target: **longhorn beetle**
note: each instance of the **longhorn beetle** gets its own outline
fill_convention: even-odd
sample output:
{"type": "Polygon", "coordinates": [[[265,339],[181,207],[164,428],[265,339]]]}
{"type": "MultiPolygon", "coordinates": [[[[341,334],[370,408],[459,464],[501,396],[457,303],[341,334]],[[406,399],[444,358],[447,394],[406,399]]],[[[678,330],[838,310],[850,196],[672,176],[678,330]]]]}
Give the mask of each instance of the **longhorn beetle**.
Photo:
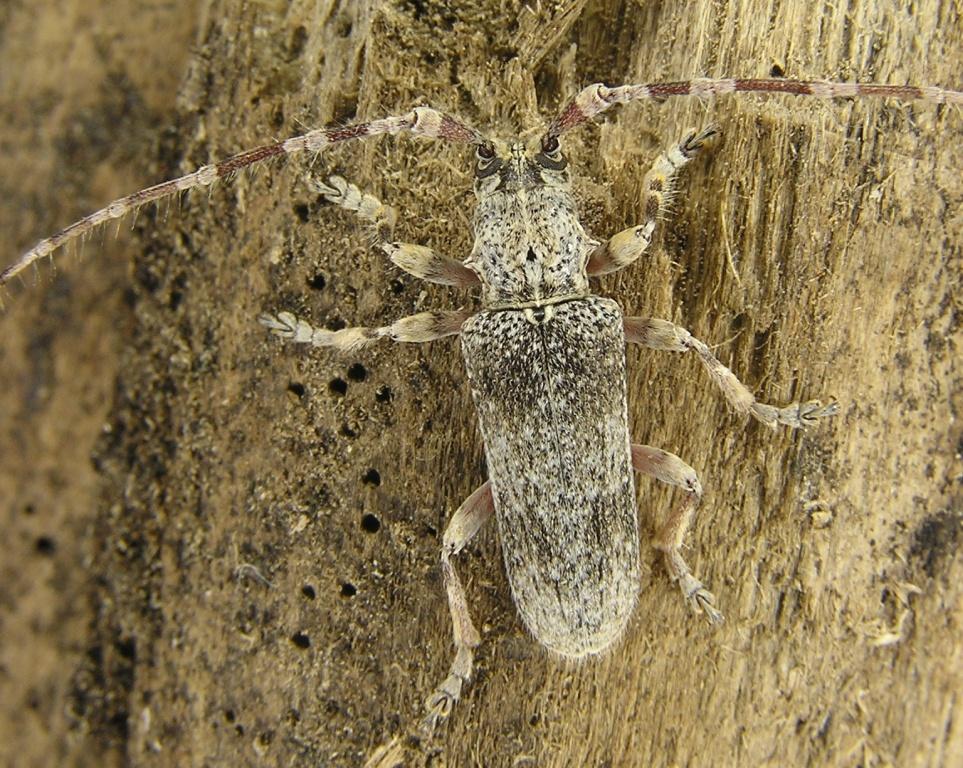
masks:
{"type": "Polygon", "coordinates": [[[373,225],[391,262],[414,276],[433,283],[481,289],[481,311],[426,311],[377,328],[320,329],[286,311],[260,316],[260,323],[285,340],[350,351],[383,338],[401,342],[423,342],[459,334],[485,446],[489,477],[455,512],[444,535],[440,561],[454,629],[455,657],[448,675],[427,699],[424,729],[430,733],[450,712],[472,672],[474,650],[481,640],[469,614],[467,599],[451,560],[493,515],[497,521],[506,571],[520,617],[538,642],[559,655],[578,659],[605,651],[621,636],[633,611],[639,586],[639,549],[633,470],[681,489],[684,498],[656,534],[655,546],[663,552],[667,571],[690,604],[716,624],[723,620],[712,593],[691,573],[679,551],[703,491],[695,471],[679,457],[654,447],[632,443],[628,431],[624,345],[631,342],[659,350],[695,353],[732,408],[769,426],[807,427],[838,409],[815,401],[779,407],[759,402],[704,343],[665,319],[623,316],[616,302],[593,295],[587,278],[628,267],[645,251],[679,172],[718,132],[713,126],[687,135],[659,156],[643,180],[643,221],[601,242],[591,239],[579,221],[559,138],[615,105],[649,99],[720,96],[737,92],[786,93],[828,98],[876,96],[941,104],[963,104],[963,93],[936,88],[789,80],[717,79],[584,88],[533,143],[489,137],[452,116],[428,107],[346,127],[324,128],[258,147],[119,199],[40,242],[0,274],[0,286],[67,243],[150,202],[209,185],[268,158],[322,150],[332,144],[380,135],[405,133],[470,146],[474,151],[474,247],[463,262],[421,246],[390,240],[395,212],[337,175],[314,185],[317,192],[373,225]]]}

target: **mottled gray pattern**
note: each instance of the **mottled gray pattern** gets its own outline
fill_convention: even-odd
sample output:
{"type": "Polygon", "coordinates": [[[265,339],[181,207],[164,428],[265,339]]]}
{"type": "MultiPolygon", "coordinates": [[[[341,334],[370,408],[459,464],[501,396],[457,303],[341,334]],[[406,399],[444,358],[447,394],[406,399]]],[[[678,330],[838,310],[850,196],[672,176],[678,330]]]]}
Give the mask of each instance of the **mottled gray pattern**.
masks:
{"type": "Polygon", "coordinates": [[[462,348],[484,440],[504,559],[515,602],[525,623],[538,641],[564,656],[577,657],[602,651],[620,636],[635,606],[639,580],[639,550],[635,499],[627,430],[624,343],[621,311],[614,301],[592,296],[530,312],[516,310],[484,311],[467,320],[462,330],[462,348]]]}
{"type": "MultiPolygon", "coordinates": [[[[515,305],[538,302],[561,296],[586,295],[590,292],[585,267],[590,254],[599,244],[588,236],[579,222],[575,203],[569,189],[567,172],[563,163],[556,169],[545,167],[528,155],[522,145],[515,144],[502,151],[496,173],[476,180],[476,190],[479,200],[474,219],[475,243],[465,265],[477,272],[482,282],[484,306],[515,305]]],[[[542,156],[542,163],[551,162],[542,156]]]]}

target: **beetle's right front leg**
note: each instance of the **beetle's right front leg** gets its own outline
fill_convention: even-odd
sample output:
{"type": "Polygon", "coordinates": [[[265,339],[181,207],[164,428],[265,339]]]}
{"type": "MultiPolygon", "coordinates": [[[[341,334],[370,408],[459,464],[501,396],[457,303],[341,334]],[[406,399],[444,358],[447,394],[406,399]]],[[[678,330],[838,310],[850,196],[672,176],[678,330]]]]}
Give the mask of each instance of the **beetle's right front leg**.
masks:
{"type": "Polygon", "coordinates": [[[649,246],[658,218],[665,213],[675,179],[681,169],[693,159],[718,132],[717,127],[709,127],[698,133],[692,132],[675,146],[660,155],[643,179],[643,207],[645,219],[642,223],[618,233],[592,253],[587,265],[587,274],[595,276],[607,274],[624,268],[639,258],[649,246]]]}

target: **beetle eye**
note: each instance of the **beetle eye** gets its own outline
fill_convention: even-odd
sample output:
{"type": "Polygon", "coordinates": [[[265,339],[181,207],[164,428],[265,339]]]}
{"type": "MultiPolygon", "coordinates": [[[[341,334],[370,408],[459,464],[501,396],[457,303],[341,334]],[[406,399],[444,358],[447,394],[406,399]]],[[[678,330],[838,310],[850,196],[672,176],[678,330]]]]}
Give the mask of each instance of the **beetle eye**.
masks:
{"type": "Polygon", "coordinates": [[[493,146],[489,141],[478,145],[476,152],[478,159],[486,161],[491,160],[495,157],[495,151],[493,146]]]}
{"type": "Polygon", "coordinates": [[[476,154],[477,162],[475,170],[475,178],[479,180],[485,179],[493,176],[498,173],[503,164],[502,160],[498,158],[493,143],[486,141],[477,145],[476,150],[476,154]]]}
{"type": "Polygon", "coordinates": [[[549,134],[542,138],[541,143],[541,149],[535,158],[536,162],[544,169],[552,171],[564,171],[567,165],[566,161],[562,155],[559,141],[557,136],[549,134]]]}
{"type": "Polygon", "coordinates": [[[546,154],[552,154],[557,152],[560,146],[558,138],[555,136],[550,135],[543,138],[541,146],[542,152],[546,154]]]}

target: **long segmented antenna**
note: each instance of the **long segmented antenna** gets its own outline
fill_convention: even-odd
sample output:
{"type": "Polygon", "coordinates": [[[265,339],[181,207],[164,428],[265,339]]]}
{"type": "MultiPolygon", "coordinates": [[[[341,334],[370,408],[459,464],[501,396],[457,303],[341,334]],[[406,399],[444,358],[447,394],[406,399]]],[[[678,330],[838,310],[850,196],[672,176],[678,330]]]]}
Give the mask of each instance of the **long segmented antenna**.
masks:
{"type": "Polygon", "coordinates": [[[154,185],[113,201],[103,208],[74,222],[50,237],[43,239],[0,273],[0,288],[32,264],[103,223],[122,217],[146,204],[197,188],[208,186],[218,179],[272,157],[287,156],[304,150],[317,152],[334,143],[386,134],[410,133],[426,137],[459,143],[480,144],[485,141],[481,134],[448,115],[427,107],[419,107],[406,114],[339,128],[324,128],[242,152],[218,163],[204,166],[189,174],[154,185]]]}
{"type": "MultiPolygon", "coordinates": [[[[0,273],[0,288],[31,265],[101,224],[122,217],[148,203],[201,187],[269,158],[290,155],[304,150],[319,152],[330,144],[384,134],[408,133],[447,141],[480,145],[486,142],[481,134],[452,117],[430,108],[420,107],[406,114],[339,128],[324,128],[242,152],[218,163],[204,166],[189,174],[149,187],[113,201],[103,208],[78,220],[50,237],[42,240],[0,273]]],[[[694,79],[685,81],[630,85],[610,88],[598,83],[584,88],[552,122],[543,138],[545,142],[592,119],[612,106],[638,100],[661,100],[674,96],[710,97],[740,92],[796,94],[824,98],[885,97],[903,100],[921,100],[936,104],[963,104],[963,92],[941,88],[771,79],[694,79]]]]}
{"type": "Polygon", "coordinates": [[[774,79],[694,79],[684,81],[629,85],[610,88],[599,82],[584,88],[550,124],[543,141],[553,138],[586,122],[614,105],[640,100],[661,100],[675,96],[711,97],[741,92],[764,93],[784,93],[809,96],[825,99],[867,97],[895,98],[903,101],[920,100],[936,104],[963,104],[963,92],[934,87],[923,87],[774,79]]]}

